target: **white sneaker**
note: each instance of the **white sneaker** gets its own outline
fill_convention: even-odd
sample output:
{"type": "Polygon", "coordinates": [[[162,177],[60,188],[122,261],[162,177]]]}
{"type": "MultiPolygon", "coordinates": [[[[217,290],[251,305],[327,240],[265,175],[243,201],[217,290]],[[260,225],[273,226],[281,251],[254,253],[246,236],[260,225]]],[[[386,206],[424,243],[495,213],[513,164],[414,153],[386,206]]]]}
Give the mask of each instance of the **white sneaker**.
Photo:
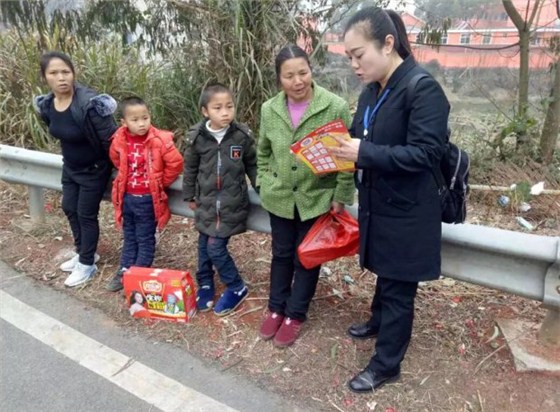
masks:
{"type": "MultiPolygon", "coordinates": [[[[64,262],[60,265],[60,270],[64,271],[65,272],[72,272],[79,261],[79,254],[75,253],[75,255],[70,259],[64,262]]],[[[98,262],[100,258],[100,256],[96,253],[95,252],[94,259],[94,264],[98,262]]]]}
{"type": "Polygon", "coordinates": [[[77,262],[72,272],[64,282],[65,286],[70,287],[74,287],[85,283],[89,281],[95,274],[97,270],[97,266],[95,264],[91,265],[85,265],[77,262]]]}

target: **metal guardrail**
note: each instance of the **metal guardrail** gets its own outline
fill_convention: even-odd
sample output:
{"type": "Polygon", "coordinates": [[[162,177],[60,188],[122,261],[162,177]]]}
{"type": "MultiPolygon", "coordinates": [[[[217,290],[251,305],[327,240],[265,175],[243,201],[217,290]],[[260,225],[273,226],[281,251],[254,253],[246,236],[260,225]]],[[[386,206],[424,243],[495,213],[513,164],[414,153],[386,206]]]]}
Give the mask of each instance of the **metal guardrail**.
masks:
{"type": "MultiPolygon", "coordinates": [[[[468,224],[458,225],[449,225],[443,224],[442,273],[446,276],[459,280],[499,290],[542,302],[548,310],[548,314],[541,328],[541,338],[560,346],[560,237],[542,236],[468,224]]],[[[44,218],[44,209],[42,192],[43,188],[62,191],[60,180],[62,164],[61,156],[4,145],[0,145],[0,178],[7,182],[28,185],[30,195],[30,213],[32,218],[39,221],[44,218]]],[[[254,231],[270,233],[269,217],[266,211],[261,208],[259,198],[254,191],[249,190],[251,209],[248,220],[248,228],[254,231]]],[[[173,214],[192,218],[193,214],[182,199],[180,178],[171,185],[169,192],[169,203],[173,214]]],[[[354,216],[358,212],[355,205],[348,209],[354,216]]]]}

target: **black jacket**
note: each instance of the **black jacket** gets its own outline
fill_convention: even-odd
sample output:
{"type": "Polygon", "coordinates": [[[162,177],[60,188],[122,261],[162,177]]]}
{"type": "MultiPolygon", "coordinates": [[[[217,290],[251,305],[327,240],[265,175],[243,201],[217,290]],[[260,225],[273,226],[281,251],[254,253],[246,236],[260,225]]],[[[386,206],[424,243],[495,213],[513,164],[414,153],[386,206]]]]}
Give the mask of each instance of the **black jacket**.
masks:
{"type": "Polygon", "coordinates": [[[195,223],[197,230],[209,236],[222,237],[228,237],[245,231],[250,206],[246,178],[248,176],[253,187],[255,187],[257,168],[255,143],[249,128],[242,124],[233,122],[220,143],[206,130],[206,119],[190,129],[187,133],[187,145],[184,155],[183,196],[185,200],[190,201],[194,199],[197,205],[195,212],[195,223]]]}
{"type": "Polygon", "coordinates": [[[407,58],[394,72],[386,86],[390,91],[368,128],[368,135],[364,137],[364,118],[367,105],[373,107],[378,100],[379,84],[370,84],[361,94],[351,130],[353,136],[364,139],[360,146],[357,164],[356,182],[359,192],[360,257],[360,264],[382,277],[405,281],[419,281],[439,278],[441,270],[441,214],[439,197],[433,170],[439,163],[443,153],[447,130],[449,104],[441,87],[431,76],[421,79],[417,85],[411,101],[407,101],[407,86],[413,76],[424,71],[411,58],[407,58]]]}
{"type": "MultiPolygon", "coordinates": [[[[76,82],[74,88],[74,95],[70,108],[74,121],[80,126],[93,149],[100,157],[108,160],[108,153],[110,145],[110,140],[117,128],[116,123],[112,115],[115,112],[117,105],[116,101],[109,95],[105,94],[98,94],[93,90],[86,87],[76,82]]],[[[40,115],[42,119],[48,126],[50,122],[48,115],[54,96],[52,92],[48,94],[35,97],[34,102],[35,109],[40,115]]]]}

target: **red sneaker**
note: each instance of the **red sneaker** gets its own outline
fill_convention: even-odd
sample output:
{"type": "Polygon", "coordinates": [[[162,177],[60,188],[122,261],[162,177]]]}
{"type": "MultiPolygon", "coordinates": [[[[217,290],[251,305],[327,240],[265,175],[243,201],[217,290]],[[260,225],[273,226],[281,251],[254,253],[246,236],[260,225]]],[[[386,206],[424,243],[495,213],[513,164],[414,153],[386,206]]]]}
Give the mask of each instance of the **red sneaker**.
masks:
{"type": "Polygon", "coordinates": [[[289,318],[285,318],[277,333],[276,334],[273,342],[275,346],[280,347],[286,347],[292,345],[296,340],[300,332],[303,323],[304,322],[289,318]]]}
{"type": "Polygon", "coordinates": [[[278,330],[281,326],[284,319],[284,316],[274,312],[268,312],[267,316],[263,321],[261,325],[259,333],[260,337],[264,340],[268,340],[274,337],[278,330]]]}

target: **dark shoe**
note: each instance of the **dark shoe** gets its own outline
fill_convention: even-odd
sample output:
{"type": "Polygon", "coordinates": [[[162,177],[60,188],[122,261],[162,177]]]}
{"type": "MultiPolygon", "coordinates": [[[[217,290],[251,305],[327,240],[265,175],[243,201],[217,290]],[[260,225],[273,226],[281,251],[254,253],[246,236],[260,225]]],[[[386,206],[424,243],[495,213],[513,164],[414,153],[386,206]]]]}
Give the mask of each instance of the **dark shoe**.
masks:
{"type": "Polygon", "coordinates": [[[376,337],[378,333],[378,328],[373,328],[367,323],[356,324],[351,326],[347,331],[348,335],[353,338],[358,339],[367,339],[376,337]]]}
{"type": "Polygon", "coordinates": [[[123,276],[124,272],[128,269],[124,268],[121,268],[107,284],[105,289],[111,292],[115,292],[119,291],[123,289],[123,276]]]}
{"type": "Polygon", "coordinates": [[[219,316],[224,316],[234,311],[246,298],[248,294],[248,289],[245,285],[240,291],[234,291],[228,288],[224,292],[218,300],[214,309],[214,313],[219,316]]]}
{"type": "Polygon", "coordinates": [[[261,325],[259,333],[260,337],[264,340],[268,340],[274,337],[277,332],[283,323],[284,317],[283,315],[273,312],[269,311],[267,315],[263,321],[261,325]]]}
{"type": "Polygon", "coordinates": [[[196,302],[198,312],[206,312],[212,309],[214,302],[214,296],[215,292],[213,287],[208,285],[200,287],[197,291],[196,302]]]}
{"type": "Polygon", "coordinates": [[[381,375],[373,371],[371,371],[368,367],[358,374],[352,379],[348,382],[348,386],[353,392],[362,393],[367,392],[371,392],[380,388],[384,385],[390,383],[397,382],[400,378],[400,372],[393,375],[381,375]]]}
{"type": "Polygon", "coordinates": [[[303,322],[293,319],[286,317],[279,328],[274,337],[273,344],[277,347],[286,347],[291,345],[295,342],[299,335],[303,322]]]}

